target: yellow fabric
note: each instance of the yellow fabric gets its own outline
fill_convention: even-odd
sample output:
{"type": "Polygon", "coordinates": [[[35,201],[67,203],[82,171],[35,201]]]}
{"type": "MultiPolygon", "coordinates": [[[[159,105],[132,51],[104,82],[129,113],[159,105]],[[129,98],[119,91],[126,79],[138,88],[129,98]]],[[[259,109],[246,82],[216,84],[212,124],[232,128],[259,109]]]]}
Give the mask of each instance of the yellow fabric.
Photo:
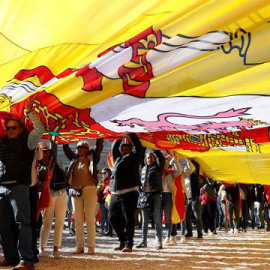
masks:
{"type": "MultiPolygon", "coordinates": [[[[135,36],[151,26],[154,31],[162,30],[162,35],[170,37],[180,36],[201,37],[213,31],[222,31],[231,36],[231,41],[222,43],[219,48],[178,63],[174,68],[165,69],[176,57],[169,55],[156,64],[165,70],[153,78],[145,96],[150,98],[165,97],[221,97],[239,95],[254,95],[269,96],[270,80],[270,52],[269,48],[270,34],[270,0],[228,0],[224,1],[216,0],[139,0],[78,0],[74,1],[46,0],[10,0],[0,2],[0,90],[10,83],[21,84],[22,82],[13,77],[22,69],[30,70],[40,66],[47,66],[55,76],[69,68],[75,69],[94,61],[101,52],[114,45],[119,44],[135,36]]],[[[175,150],[182,155],[194,158],[200,163],[206,174],[216,180],[235,182],[270,184],[269,170],[270,164],[270,143],[255,145],[251,142],[245,142],[249,152],[227,151],[210,146],[210,150],[206,152],[196,152],[180,150],[175,150]]],[[[102,80],[102,91],[82,91],[83,78],[73,73],[44,87],[36,75],[26,80],[39,87],[33,94],[43,91],[54,95],[62,103],[76,109],[86,109],[125,91],[122,78],[110,78],[105,76],[102,80]]],[[[21,102],[33,93],[26,94],[15,100],[0,93],[0,111],[10,111],[10,105],[21,102]]],[[[128,62],[124,65],[130,69],[141,66],[141,63],[128,62]]],[[[142,43],[146,45],[151,41],[156,42],[156,35],[150,35],[142,43]]],[[[150,50],[147,46],[139,50],[139,56],[150,50]]],[[[130,76],[129,81],[130,85],[135,85],[139,82],[130,76]]],[[[157,147],[152,143],[144,141],[145,145],[153,148],[157,147]]]]}

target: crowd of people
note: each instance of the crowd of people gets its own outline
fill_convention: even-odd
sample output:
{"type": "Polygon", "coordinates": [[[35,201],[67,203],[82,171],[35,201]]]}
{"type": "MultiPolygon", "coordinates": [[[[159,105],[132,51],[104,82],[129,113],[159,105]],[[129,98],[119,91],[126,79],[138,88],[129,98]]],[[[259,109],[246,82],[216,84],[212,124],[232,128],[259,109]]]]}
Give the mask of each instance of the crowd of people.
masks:
{"type": "Polygon", "coordinates": [[[115,140],[112,145],[113,168],[104,167],[99,173],[97,167],[103,147],[103,139],[97,139],[95,149],[91,149],[86,141],[79,141],[74,153],[68,144],[63,145],[64,152],[71,164],[66,172],[57,164],[57,145],[52,141],[48,144],[39,141],[45,130],[40,120],[32,110],[33,102],[31,98],[26,104],[25,111],[33,123],[34,128],[30,133],[23,122],[16,118],[6,118],[4,125],[7,134],[0,140],[0,234],[4,257],[0,266],[13,266],[13,269],[32,270],[41,256],[45,256],[47,244],[54,218],[54,227],[53,258],[57,259],[61,258],[59,251],[61,245],[64,223],[67,217],[70,233],[76,235],[76,247],[72,253],[77,254],[82,253],[95,254],[97,212],[101,214],[99,234],[111,237],[115,232],[120,244],[113,249],[123,252],[132,252],[134,246],[139,249],[147,248],[148,229],[151,223],[155,231],[156,247],[159,251],[164,246],[177,245],[177,229],[180,234],[180,243],[186,242],[193,234],[193,227],[196,226],[198,240],[202,239],[204,234],[214,235],[224,228],[224,233],[245,233],[249,222],[252,229],[257,225],[258,229],[270,230],[270,187],[257,184],[232,184],[221,181],[212,181],[202,170],[200,166],[195,160],[177,157],[172,154],[144,148],[135,133],[129,135],[129,144],[121,139],[115,140]],[[186,217],[176,223],[172,217],[172,209],[178,199],[174,192],[176,180],[180,185],[182,206],[180,210],[186,217]],[[134,233],[136,225],[141,227],[141,241],[134,244],[134,233]],[[86,223],[87,240],[85,245],[84,223],[86,223]],[[74,211],[75,226],[71,220],[74,211]],[[40,236],[39,247],[37,240],[40,236]]]}

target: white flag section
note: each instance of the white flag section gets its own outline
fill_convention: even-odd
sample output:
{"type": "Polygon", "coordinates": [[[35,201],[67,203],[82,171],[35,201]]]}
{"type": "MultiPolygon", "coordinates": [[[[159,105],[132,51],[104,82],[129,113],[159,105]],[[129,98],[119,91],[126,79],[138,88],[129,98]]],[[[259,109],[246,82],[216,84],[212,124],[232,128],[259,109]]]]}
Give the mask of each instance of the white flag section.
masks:
{"type": "Polygon", "coordinates": [[[238,131],[242,129],[254,129],[269,126],[270,104],[270,97],[258,95],[238,95],[226,97],[217,97],[213,98],[201,97],[182,97],[160,98],[140,98],[128,95],[121,94],[99,103],[91,107],[91,117],[102,126],[112,131],[121,133],[130,132],[145,132],[168,131],[183,131],[190,134],[221,134],[225,132],[229,132],[238,131]]]}

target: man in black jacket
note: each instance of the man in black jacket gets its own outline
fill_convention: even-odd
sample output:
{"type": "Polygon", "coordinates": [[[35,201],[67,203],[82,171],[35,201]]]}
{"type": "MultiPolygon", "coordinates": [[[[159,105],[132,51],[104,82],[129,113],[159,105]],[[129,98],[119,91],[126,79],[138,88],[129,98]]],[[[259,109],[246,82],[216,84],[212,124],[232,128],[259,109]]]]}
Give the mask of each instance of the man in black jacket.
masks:
{"type": "Polygon", "coordinates": [[[29,186],[31,182],[31,171],[35,148],[44,131],[44,128],[37,115],[31,110],[33,105],[33,98],[26,102],[25,109],[33,123],[34,129],[29,133],[21,120],[14,118],[6,119],[5,123],[5,127],[7,134],[0,142],[0,232],[5,260],[0,262],[0,266],[12,266],[18,264],[14,269],[26,270],[30,270],[34,269],[34,259],[31,247],[32,239],[32,232],[30,220],[29,186]]]}
{"type": "Polygon", "coordinates": [[[139,168],[143,152],[143,148],[138,138],[135,134],[130,134],[130,137],[135,147],[135,152],[132,151],[132,145],[128,144],[122,144],[120,153],[119,149],[122,139],[115,141],[112,146],[112,155],[114,164],[110,186],[112,195],[109,212],[110,221],[119,239],[120,245],[114,249],[117,250],[121,250],[124,252],[132,252],[135,224],[135,220],[134,215],[137,205],[139,185],[141,184],[140,179],[139,168]]]}

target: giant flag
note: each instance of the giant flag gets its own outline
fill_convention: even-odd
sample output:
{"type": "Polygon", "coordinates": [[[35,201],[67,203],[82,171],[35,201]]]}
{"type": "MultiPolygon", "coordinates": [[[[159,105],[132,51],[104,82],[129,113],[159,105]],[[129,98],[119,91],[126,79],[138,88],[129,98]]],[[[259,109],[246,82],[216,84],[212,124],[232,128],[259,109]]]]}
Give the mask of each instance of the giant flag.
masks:
{"type": "Polygon", "coordinates": [[[60,143],[69,143],[85,138],[102,138],[112,139],[133,132],[138,133],[142,142],[149,147],[176,151],[197,160],[207,175],[214,179],[232,182],[257,182],[269,184],[270,154],[269,132],[270,98],[269,60],[270,22],[270,4],[268,0],[208,0],[143,0],[139,1],[123,0],[79,0],[75,1],[47,0],[10,0],[0,2],[0,110],[18,115],[31,125],[24,109],[25,100],[31,96],[35,97],[34,109],[47,128],[43,138],[51,138],[60,143]]]}

